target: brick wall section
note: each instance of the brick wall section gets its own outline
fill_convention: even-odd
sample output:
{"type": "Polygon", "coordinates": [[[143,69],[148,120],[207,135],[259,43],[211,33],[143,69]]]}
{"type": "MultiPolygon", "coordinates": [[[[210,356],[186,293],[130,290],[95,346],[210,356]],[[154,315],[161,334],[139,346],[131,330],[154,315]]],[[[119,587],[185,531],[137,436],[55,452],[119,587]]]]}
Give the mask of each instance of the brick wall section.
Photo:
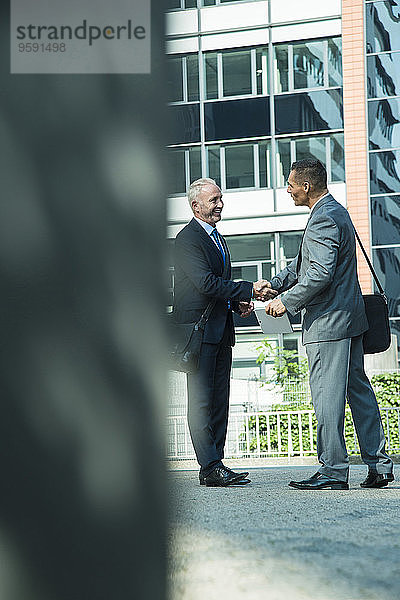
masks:
{"type": "MultiPolygon", "coordinates": [[[[347,207],[365,248],[369,254],[370,239],[368,193],[367,140],[366,117],[364,39],[364,0],[342,0],[342,29],[343,63],[344,129],[345,162],[346,172],[347,207]]],[[[371,276],[365,261],[358,248],[358,270],[361,287],[364,293],[371,291],[371,276]]]]}

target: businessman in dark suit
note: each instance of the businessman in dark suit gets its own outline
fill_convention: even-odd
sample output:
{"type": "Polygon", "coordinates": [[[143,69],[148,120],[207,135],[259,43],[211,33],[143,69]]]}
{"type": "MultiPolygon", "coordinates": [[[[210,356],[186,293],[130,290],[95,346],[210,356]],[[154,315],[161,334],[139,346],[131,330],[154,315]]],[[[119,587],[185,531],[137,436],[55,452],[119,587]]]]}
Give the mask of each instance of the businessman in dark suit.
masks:
{"type": "Polygon", "coordinates": [[[201,179],[192,183],[189,189],[188,198],[194,217],[177,235],[175,243],[174,321],[178,323],[195,323],[201,316],[211,299],[217,299],[205,328],[198,373],[188,375],[188,420],[191,437],[200,469],[199,480],[202,485],[219,487],[248,483],[247,473],[234,473],[222,463],[227,429],[228,415],[230,374],[232,359],[232,347],[235,342],[232,309],[246,318],[253,310],[252,298],[264,300],[275,297],[277,292],[271,289],[270,284],[264,280],[254,283],[246,281],[236,282],[230,280],[231,272],[229,251],[224,238],[217,232],[216,225],[220,220],[223,207],[221,190],[212,179],[201,179]],[[227,263],[226,278],[223,277],[225,263],[227,263]]]}
{"type": "Polygon", "coordinates": [[[368,327],[363,300],[357,276],[356,253],[354,229],[348,212],[328,193],[326,170],[320,162],[315,160],[302,160],[294,163],[288,180],[288,190],[296,206],[308,206],[311,211],[298,255],[292,263],[271,280],[271,286],[280,293],[287,291],[283,298],[276,298],[266,308],[267,313],[279,317],[287,311],[293,315],[302,311],[302,331],[309,364],[311,393],[318,422],[317,435],[317,449],[320,467],[317,473],[307,480],[289,482],[292,487],[311,490],[324,489],[348,489],[349,462],[344,439],[344,424],[346,396],[351,409],[363,461],[368,465],[368,475],[361,487],[383,487],[393,480],[393,464],[385,451],[385,440],[379,410],[373,390],[364,371],[362,337],[368,327]]]}

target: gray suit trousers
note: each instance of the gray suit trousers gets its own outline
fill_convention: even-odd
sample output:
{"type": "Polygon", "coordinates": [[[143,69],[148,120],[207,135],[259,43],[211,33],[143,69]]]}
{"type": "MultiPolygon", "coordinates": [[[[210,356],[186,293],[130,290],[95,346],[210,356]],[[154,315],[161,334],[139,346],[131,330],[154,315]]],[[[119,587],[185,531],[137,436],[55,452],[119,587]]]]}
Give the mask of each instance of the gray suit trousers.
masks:
{"type": "Polygon", "coordinates": [[[346,395],[351,410],[360,448],[362,460],[371,468],[381,473],[391,473],[394,465],[385,451],[385,439],[379,410],[374,392],[364,370],[362,340],[362,336],[332,341],[316,342],[307,344],[306,349],[309,365],[311,394],[318,423],[317,434],[317,446],[318,458],[321,465],[319,471],[324,474],[347,482],[349,463],[344,436],[344,424],[346,395]]]}

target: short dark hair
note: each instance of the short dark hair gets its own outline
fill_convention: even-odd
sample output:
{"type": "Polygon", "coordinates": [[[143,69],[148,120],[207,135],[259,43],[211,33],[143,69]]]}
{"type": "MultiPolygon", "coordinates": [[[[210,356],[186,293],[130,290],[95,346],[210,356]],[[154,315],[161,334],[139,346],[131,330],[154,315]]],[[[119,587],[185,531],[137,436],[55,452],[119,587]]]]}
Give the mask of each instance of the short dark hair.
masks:
{"type": "Polygon", "coordinates": [[[313,159],[304,159],[294,162],[291,166],[291,170],[295,172],[295,179],[297,183],[302,183],[308,181],[317,193],[327,188],[327,173],[325,167],[319,160],[313,159]]]}

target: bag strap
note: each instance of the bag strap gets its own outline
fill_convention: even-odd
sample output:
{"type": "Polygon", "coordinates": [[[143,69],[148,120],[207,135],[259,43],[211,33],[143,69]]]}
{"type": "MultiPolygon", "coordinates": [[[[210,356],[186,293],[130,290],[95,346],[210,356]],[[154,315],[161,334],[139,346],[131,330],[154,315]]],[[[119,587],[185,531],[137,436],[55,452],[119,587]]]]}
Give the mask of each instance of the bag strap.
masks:
{"type": "Polygon", "coordinates": [[[353,224],[353,226],[356,238],[365,258],[366,261],[372,274],[379,291],[381,295],[385,297],[386,300],[386,298],[385,293],[383,288],[379,281],[375,271],[369,258],[364,248],[360,238],[353,224]]]}
{"type": "MultiPolygon", "coordinates": [[[[206,308],[204,312],[195,326],[195,330],[201,328],[203,330],[217,301],[214,297],[209,303],[206,308]]],[[[229,255],[227,250],[226,243],[224,243],[224,248],[226,255],[225,263],[222,278],[226,280],[228,273],[228,261],[229,255]]]]}

